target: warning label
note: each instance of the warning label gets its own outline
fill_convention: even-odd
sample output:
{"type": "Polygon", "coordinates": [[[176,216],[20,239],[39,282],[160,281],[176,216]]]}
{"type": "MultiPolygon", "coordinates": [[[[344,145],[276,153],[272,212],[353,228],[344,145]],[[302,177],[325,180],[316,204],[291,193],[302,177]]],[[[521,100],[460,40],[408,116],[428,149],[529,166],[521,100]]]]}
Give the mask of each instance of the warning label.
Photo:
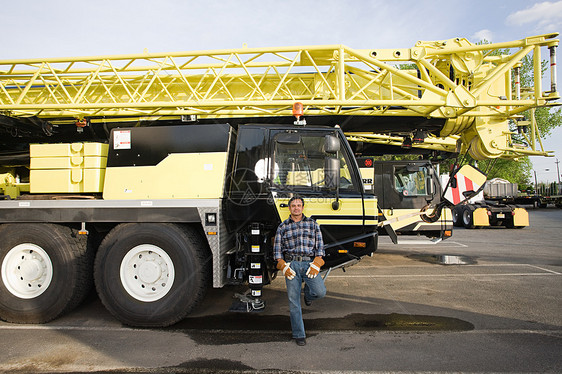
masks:
{"type": "Polygon", "coordinates": [[[130,130],[118,130],[113,132],[114,136],[113,141],[113,146],[114,150],[131,149],[131,134],[130,130]]]}

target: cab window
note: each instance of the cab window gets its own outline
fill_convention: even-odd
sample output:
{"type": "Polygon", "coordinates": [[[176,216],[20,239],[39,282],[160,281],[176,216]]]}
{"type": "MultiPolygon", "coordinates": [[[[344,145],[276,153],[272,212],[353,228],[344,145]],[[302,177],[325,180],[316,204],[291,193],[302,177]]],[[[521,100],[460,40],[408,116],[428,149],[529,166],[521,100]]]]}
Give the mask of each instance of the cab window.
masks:
{"type": "Polygon", "coordinates": [[[418,166],[413,167],[409,166],[401,166],[399,167],[395,167],[394,177],[395,189],[401,194],[405,196],[418,196],[423,195],[425,196],[429,194],[427,189],[428,183],[429,173],[427,168],[423,166],[418,167],[418,166]]]}
{"type": "Polygon", "coordinates": [[[273,184],[282,188],[309,189],[321,189],[326,186],[325,179],[325,163],[326,157],[337,157],[340,161],[340,190],[353,190],[354,188],[347,158],[342,150],[330,155],[324,152],[324,135],[316,134],[312,135],[300,134],[297,139],[296,134],[294,142],[281,141],[274,141],[274,159],[271,167],[273,174],[273,184]]]}

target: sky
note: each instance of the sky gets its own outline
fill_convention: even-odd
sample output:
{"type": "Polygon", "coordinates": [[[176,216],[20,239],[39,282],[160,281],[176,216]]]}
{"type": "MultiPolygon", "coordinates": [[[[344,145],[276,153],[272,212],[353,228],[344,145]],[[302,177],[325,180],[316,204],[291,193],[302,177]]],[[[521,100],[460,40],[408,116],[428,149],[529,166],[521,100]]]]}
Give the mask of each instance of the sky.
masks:
{"type": "MultiPolygon", "coordinates": [[[[344,44],[356,49],[387,48],[410,48],[419,40],[427,41],[463,37],[473,42],[485,39],[492,42],[504,42],[552,32],[562,32],[562,1],[498,0],[474,0],[469,2],[457,0],[403,0],[399,1],[367,0],[200,0],[100,0],[92,1],[70,0],[0,0],[2,12],[0,16],[0,59],[79,56],[201,50],[248,47],[264,47],[331,44],[344,44]]],[[[545,149],[555,151],[555,158],[532,157],[538,181],[554,181],[557,177],[555,160],[562,160],[562,128],[558,128],[544,141],[545,149]]],[[[558,52],[558,92],[562,91],[562,53],[558,52]]]]}

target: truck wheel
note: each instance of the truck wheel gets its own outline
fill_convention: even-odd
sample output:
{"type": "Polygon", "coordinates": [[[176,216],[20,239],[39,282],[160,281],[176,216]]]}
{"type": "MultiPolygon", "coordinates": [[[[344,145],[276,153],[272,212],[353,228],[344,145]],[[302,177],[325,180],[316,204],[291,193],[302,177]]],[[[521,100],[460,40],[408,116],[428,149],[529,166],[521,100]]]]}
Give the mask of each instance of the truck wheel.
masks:
{"type": "Polygon", "coordinates": [[[454,207],[452,210],[452,216],[453,226],[458,227],[464,226],[463,225],[462,217],[463,211],[462,207],[458,206],[460,207],[454,207]]]}
{"type": "Polygon", "coordinates": [[[469,229],[473,229],[475,226],[474,227],[473,216],[474,208],[470,206],[466,206],[462,213],[462,221],[465,228],[469,229]]]}
{"type": "Polygon", "coordinates": [[[88,293],[92,285],[92,258],[87,250],[86,236],[76,235],[76,231],[61,225],[38,223],[28,224],[6,224],[0,226],[0,257],[1,271],[0,294],[0,318],[8,322],[23,323],[45,323],[72,309],[80,303],[88,293]]]}
{"type": "Polygon", "coordinates": [[[104,239],[96,255],[94,275],[97,292],[103,304],[114,317],[127,325],[143,327],[163,327],[171,325],[182,319],[202,300],[210,279],[211,256],[200,234],[190,227],[171,224],[143,223],[129,223],[117,226],[104,239]]]}

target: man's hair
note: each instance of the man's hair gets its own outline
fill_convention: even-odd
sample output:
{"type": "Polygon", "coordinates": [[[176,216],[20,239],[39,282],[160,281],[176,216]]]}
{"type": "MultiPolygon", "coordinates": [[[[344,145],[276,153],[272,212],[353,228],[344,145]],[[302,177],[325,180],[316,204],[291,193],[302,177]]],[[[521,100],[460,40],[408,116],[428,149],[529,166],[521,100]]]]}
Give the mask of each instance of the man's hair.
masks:
{"type": "Polygon", "coordinates": [[[289,200],[288,205],[290,206],[293,201],[296,200],[300,200],[302,204],[303,207],[304,205],[304,201],[302,197],[298,196],[294,196],[289,200]]]}

